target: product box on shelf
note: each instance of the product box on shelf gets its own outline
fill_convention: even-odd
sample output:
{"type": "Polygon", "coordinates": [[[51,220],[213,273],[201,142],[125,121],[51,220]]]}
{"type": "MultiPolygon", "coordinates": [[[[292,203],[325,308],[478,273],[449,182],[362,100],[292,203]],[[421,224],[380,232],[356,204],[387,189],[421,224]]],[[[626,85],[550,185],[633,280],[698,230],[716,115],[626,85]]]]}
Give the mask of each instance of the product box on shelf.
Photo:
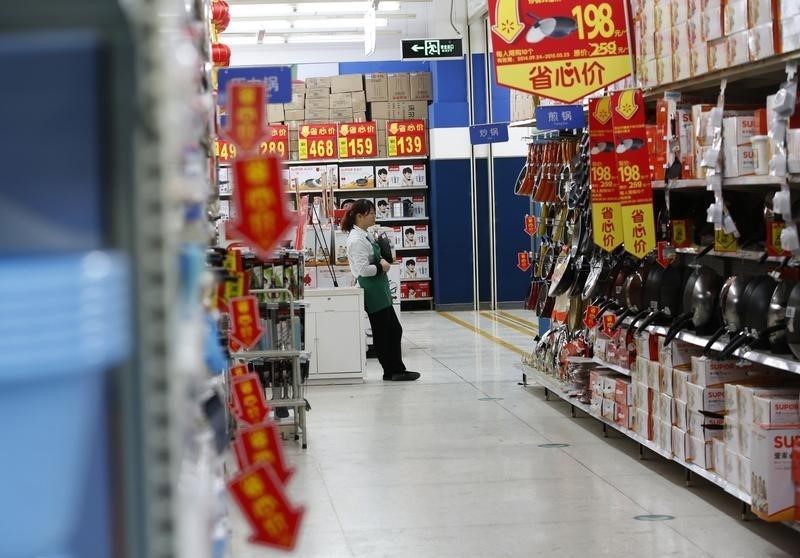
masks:
{"type": "Polygon", "coordinates": [[[602,406],[601,413],[602,417],[608,420],[613,421],[615,418],[615,402],[611,399],[604,398],[602,402],[602,406]]]}
{"type": "Polygon", "coordinates": [[[652,402],[653,392],[644,384],[637,382],[632,382],[632,404],[637,408],[649,412],[652,408],[652,402]]]}
{"type": "Polygon", "coordinates": [[[724,440],[718,438],[712,439],[712,464],[715,471],[719,476],[724,478],[725,460],[725,456],[726,446],[724,440]]]}
{"type": "Polygon", "coordinates": [[[408,73],[396,73],[388,75],[388,91],[389,101],[407,101],[412,100],[411,93],[410,77],[408,73]]]}
{"type": "Polygon", "coordinates": [[[412,180],[411,184],[402,183],[405,186],[424,186],[427,184],[426,165],[424,164],[413,164],[412,167],[412,180]]]}
{"type": "MultiPolygon", "coordinates": [[[[375,197],[374,201],[376,209],[376,220],[381,220],[391,218],[391,207],[389,198],[385,197],[375,197]]],[[[402,234],[398,238],[401,242],[394,245],[398,247],[402,247],[402,234]]]]}
{"type": "Polygon", "coordinates": [[[691,67],[690,72],[693,77],[705,74],[709,72],[708,53],[708,48],[707,43],[700,41],[691,43],[690,52],[690,61],[691,67]]]}
{"type": "Polygon", "coordinates": [[[334,232],[334,261],[335,265],[344,266],[348,265],[347,248],[347,243],[348,233],[337,228],[334,232]]]}
{"type": "Polygon", "coordinates": [[[431,101],[433,97],[432,74],[429,72],[413,72],[409,74],[410,88],[410,96],[411,100],[431,101]]]}
{"type": "Polygon", "coordinates": [[[388,77],[386,73],[373,73],[364,75],[366,99],[367,102],[372,102],[376,101],[381,102],[385,102],[389,100],[388,91],[388,77]]]}
{"type": "Polygon", "coordinates": [[[686,430],[694,437],[707,440],[724,437],[726,428],[727,428],[721,415],[712,415],[704,414],[698,411],[693,411],[688,408],[688,404],[684,407],[687,419],[687,425],[686,430]]]}
{"type": "Polygon", "coordinates": [[[683,430],[688,430],[688,412],[687,403],[672,398],[672,417],[674,425],[683,430]]]}
{"type": "Polygon", "coordinates": [[[305,99],[329,99],[331,95],[329,86],[322,88],[306,88],[305,99]]]}
{"type": "Polygon", "coordinates": [[[432,296],[430,286],[430,281],[420,281],[416,282],[416,286],[419,298],[429,298],[432,296]]]}
{"type": "Polygon", "coordinates": [[[292,99],[290,103],[284,103],[284,110],[300,110],[304,109],[305,101],[305,91],[293,91],[292,95],[292,99]]]}
{"type": "Polygon", "coordinates": [[[613,373],[606,369],[590,369],[589,383],[590,391],[599,397],[603,397],[603,392],[605,384],[605,378],[613,373]]]}
{"type": "Polygon", "coordinates": [[[723,29],[726,36],[734,35],[738,32],[747,30],[749,25],[748,20],[748,0],[726,0],[724,12],[724,22],[723,29]]]}
{"type": "Polygon", "coordinates": [[[800,444],[800,427],[768,429],[756,426],[754,433],[752,457],[752,484],[751,488],[752,504],[752,511],[761,518],[767,521],[794,521],[795,488],[792,476],[792,458],[793,448],[800,444]]]}
{"type": "Polygon", "coordinates": [[[749,0],[748,5],[748,19],[750,28],[754,28],[760,25],[767,24],[772,24],[774,18],[773,7],[774,0],[749,0]]]}
{"type": "Polygon", "coordinates": [[[421,195],[416,195],[411,197],[412,203],[412,209],[414,217],[426,217],[425,196],[421,195]]]}
{"type": "Polygon", "coordinates": [[[673,428],[671,424],[658,420],[659,436],[661,449],[671,452],[674,452],[674,445],[675,441],[673,437],[673,428]]]}
{"type": "Polygon", "coordinates": [[[728,58],[729,54],[728,47],[728,38],[721,38],[707,42],[708,60],[709,71],[717,71],[725,69],[728,65],[728,58]]]}
{"type": "Polygon", "coordinates": [[[339,169],[339,189],[368,188],[375,188],[375,180],[374,167],[370,165],[364,166],[341,166],[339,169]]]}
{"type": "Polygon", "coordinates": [[[636,417],[634,424],[636,433],[649,440],[653,440],[653,434],[652,421],[649,413],[645,410],[639,409],[635,409],[636,417]]]}
{"type": "Polygon", "coordinates": [[[337,93],[329,95],[329,109],[350,109],[352,113],[353,106],[352,99],[352,94],[348,92],[346,93],[337,93]]]}
{"type": "Polygon", "coordinates": [[[631,417],[633,413],[631,412],[632,408],[626,405],[615,402],[615,416],[614,421],[619,425],[625,428],[631,428],[631,417]]]}
{"type": "Polygon", "coordinates": [[[614,400],[617,387],[617,380],[620,375],[613,373],[603,378],[603,391],[602,389],[603,397],[605,398],[614,400]]]}
{"type": "MultiPolygon", "coordinates": [[[[304,108],[296,109],[290,109],[286,108],[284,112],[285,119],[287,123],[291,121],[300,122],[304,121],[306,116],[304,108]]],[[[298,125],[295,125],[294,128],[289,128],[296,130],[298,125]]]]}
{"type": "Polygon", "coordinates": [[[687,385],[687,402],[689,411],[700,411],[719,412],[724,410],[724,389],[722,386],[714,387],[707,387],[689,382],[687,385]]]}
{"type": "Polygon", "coordinates": [[[307,190],[314,189],[319,189],[325,187],[336,187],[329,182],[331,168],[330,170],[327,165],[301,165],[299,166],[293,166],[289,168],[290,178],[290,187],[293,189],[307,190]]]}
{"type": "Polygon", "coordinates": [[[740,442],[741,438],[741,433],[740,424],[734,417],[725,416],[724,419],[723,438],[728,449],[735,452],[740,453],[742,447],[740,442]]]}
{"type": "Polygon", "coordinates": [[[734,381],[745,379],[753,375],[757,368],[751,363],[743,362],[736,360],[717,361],[707,357],[695,357],[691,358],[692,370],[691,381],[695,384],[702,386],[715,386],[734,381]]]}
{"type": "Polygon", "coordinates": [[[655,390],[660,391],[661,379],[661,366],[659,362],[655,361],[647,361],[646,384],[651,388],[655,390]]]}
{"type": "Polygon", "coordinates": [[[754,445],[754,439],[755,431],[757,427],[751,423],[747,424],[739,423],[738,428],[739,432],[738,436],[739,446],[739,452],[741,456],[750,458],[752,456],[752,452],[754,445]]]}
{"type": "Polygon", "coordinates": [[[602,406],[603,398],[594,394],[593,393],[590,402],[589,410],[590,414],[598,417],[602,415],[602,406]]]}
{"type": "Polygon", "coordinates": [[[688,435],[686,436],[687,445],[687,461],[691,462],[700,467],[707,469],[713,468],[713,448],[711,442],[688,435]]]}
{"type": "Polygon", "coordinates": [[[778,36],[771,21],[751,28],[748,32],[748,37],[749,57],[751,61],[757,61],[775,55],[779,49],[777,42],[778,36]]]}
{"type": "Polygon", "coordinates": [[[308,114],[309,112],[322,110],[326,111],[331,108],[330,104],[332,104],[330,100],[331,96],[326,97],[308,98],[305,99],[305,105],[304,107],[308,114]]]}
{"type": "Polygon", "coordinates": [[[267,123],[278,123],[284,121],[285,116],[284,111],[284,104],[273,104],[267,104],[267,123]]]}
{"type": "Polygon", "coordinates": [[[728,448],[726,443],[723,474],[725,479],[734,486],[738,487],[740,483],[740,466],[739,462],[741,458],[738,453],[728,448]]]}
{"type": "Polygon", "coordinates": [[[744,492],[751,495],[752,489],[752,460],[744,456],[740,456],[739,461],[739,488],[744,492]]]}
{"type": "Polygon", "coordinates": [[[388,236],[392,245],[396,248],[403,247],[403,228],[400,226],[394,226],[392,227],[385,227],[388,236]]]}
{"type": "Polygon", "coordinates": [[[743,176],[747,176],[755,174],[755,166],[754,151],[752,146],[735,146],[724,143],[723,148],[724,152],[723,157],[723,176],[726,178],[731,178],[743,176]]]}
{"type": "Polygon", "coordinates": [[[687,461],[688,447],[688,437],[686,432],[676,427],[672,427],[671,433],[672,439],[672,452],[675,459],[681,462],[687,461]]]}
{"type": "Polygon", "coordinates": [[[403,247],[428,247],[428,225],[407,225],[403,227],[403,247]]]}
{"type": "Polygon", "coordinates": [[[429,260],[427,256],[419,256],[415,257],[404,257],[402,260],[401,277],[405,279],[426,278],[424,279],[429,279],[429,260]]]}
{"type": "Polygon", "coordinates": [[[658,407],[658,418],[664,422],[669,422],[672,426],[675,422],[673,415],[673,398],[663,393],[658,393],[659,400],[658,407]]]}
{"type": "Polygon", "coordinates": [[[771,385],[759,385],[752,382],[742,383],[737,385],[737,413],[739,422],[746,424],[751,424],[755,422],[755,405],[754,401],[756,396],[766,397],[769,396],[795,396],[798,392],[798,388],[790,386],[782,387],[777,387],[774,383],[771,385]]]}
{"type": "Polygon", "coordinates": [[[702,10],[702,32],[703,40],[707,42],[720,39],[724,36],[723,23],[723,10],[720,3],[715,4],[711,4],[707,6],[702,10]]]}
{"type": "Polygon", "coordinates": [[[364,90],[363,74],[348,74],[346,75],[332,76],[330,79],[330,89],[332,94],[341,93],[361,91],[364,90]]]}
{"type": "MultiPolygon", "coordinates": [[[[790,52],[794,50],[800,49],[800,15],[794,15],[780,20],[780,36],[781,52],[790,52]]],[[[789,4],[792,2],[783,2],[783,4],[789,4]]]]}
{"type": "Polygon", "coordinates": [[[663,344],[664,337],[659,335],[659,361],[662,365],[674,368],[691,362],[691,357],[702,354],[703,348],[678,339],[674,340],[668,345],[665,348],[663,344]]]}
{"type": "Polygon", "coordinates": [[[349,94],[351,101],[351,106],[354,113],[359,112],[365,113],[367,109],[366,99],[366,95],[364,91],[357,91],[349,94]]]}
{"type": "Polygon", "coordinates": [[[790,395],[756,395],[754,398],[754,423],[761,426],[771,426],[792,424],[796,425],[800,425],[800,404],[797,393],[790,395]]]}
{"type": "Polygon", "coordinates": [[[325,89],[330,90],[331,84],[331,77],[310,77],[305,79],[305,85],[306,91],[310,89],[325,89]]]}
{"type": "Polygon", "coordinates": [[[629,378],[617,378],[615,384],[614,398],[616,402],[622,406],[628,406],[633,404],[633,386],[629,378]]]}
{"type": "Polygon", "coordinates": [[[661,366],[660,379],[660,384],[659,386],[660,392],[666,394],[670,396],[674,396],[673,385],[673,380],[674,376],[673,369],[667,366],[661,366]]]}

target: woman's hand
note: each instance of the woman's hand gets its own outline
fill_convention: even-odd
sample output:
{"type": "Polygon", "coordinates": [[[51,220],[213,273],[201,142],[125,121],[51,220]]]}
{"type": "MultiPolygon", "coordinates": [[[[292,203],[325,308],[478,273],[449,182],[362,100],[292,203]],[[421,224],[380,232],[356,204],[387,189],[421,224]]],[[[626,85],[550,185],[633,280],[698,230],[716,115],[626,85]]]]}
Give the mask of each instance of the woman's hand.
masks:
{"type": "Polygon", "coordinates": [[[382,258],[380,262],[381,267],[384,273],[388,273],[390,269],[390,265],[386,260],[382,258]]]}

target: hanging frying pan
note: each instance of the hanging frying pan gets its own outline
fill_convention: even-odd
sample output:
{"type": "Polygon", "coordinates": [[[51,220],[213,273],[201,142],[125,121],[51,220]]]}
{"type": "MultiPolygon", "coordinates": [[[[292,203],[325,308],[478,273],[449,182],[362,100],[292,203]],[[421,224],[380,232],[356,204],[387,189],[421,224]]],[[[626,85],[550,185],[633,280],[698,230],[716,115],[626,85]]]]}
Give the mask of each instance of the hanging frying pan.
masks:
{"type": "Polygon", "coordinates": [[[623,288],[624,301],[626,308],[617,318],[611,329],[613,332],[622,325],[624,319],[637,313],[643,309],[644,303],[644,286],[653,263],[653,258],[644,258],[637,269],[626,278],[623,288]]]}
{"type": "Polygon", "coordinates": [[[778,354],[786,354],[790,352],[787,338],[788,334],[786,327],[787,319],[786,312],[790,296],[796,284],[793,280],[784,278],[780,280],[771,300],[767,320],[767,329],[782,325],[778,330],[768,334],[767,340],[769,344],[771,352],[778,354]]]}
{"type": "Polygon", "coordinates": [[[751,278],[743,275],[729,277],[725,282],[720,290],[719,301],[718,305],[722,315],[723,324],[711,337],[704,348],[703,355],[708,355],[711,351],[714,344],[725,332],[732,334],[736,333],[744,326],[739,319],[740,312],[736,310],[741,306],[741,312],[744,313],[744,295],[751,278]]]}
{"type": "Polygon", "coordinates": [[[785,316],[787,320],[787,333],[786,335],[789,348],[796,359],[800,359],[800,283],[797,283],[792,289],[789,296],[785,312],[785,316]]]}
{"type": "Polygon", "coordinates": [[[569,251],[561,253],[558,257],[553,271],[552,280],[549,290],[548,295],[552,297],[561,295],[567,292],[571,287],[576,275],[574,264],[574,259],[569,251]]]}
{"type": "MultiPolygon", "coordinates": [[[[693,271],[684,285],[682,304],[684,312],[676,318],[665,339],[665,345],[669,344],[682,328],[690,325],[695,329],[701,328],[712,322],[714,317],[720,290],[722,283],[721,279],[714,269],[697,264],[692,264],[693,271]]],[[[695,257],[695,261],[712,250],[713,245],[709,245],[695,257]]]]}
{"type": "Polygon", "coordinates": [[[534,14],[530,13],[526,13],[534,22],[526,34],[526,41],[530,43],[538,43],[548,38],[560,39],[568,36],[577,30],[577,22],[573,19],[569,17],[552,17],[541,19],[534,14]]]}
{"type": "MultiPolygon", "coordinates": [[[[768,323],[768,316],[772,299],[779,282],[770,275],[762,275],[760,280],[751,284],[755,285],[752,289],[748,286],[750,292],[746,295],[745,314],[739,318],[745,323],[743,329],[734,337],[717,357],[718,361],[730,358],[735,351],[746,344],[752,346],[762,340],[764,336],[778,331],[786,325],[783,323],[770,327],[768,323]]],[[[764,346],[763,341],[759,345],[764,346]]]]}
{"type": "Polygon", "coordinates": [[[617,311],[624,306],[624,295],[623,290],[626,279],[631,272],[633,268],[631,260],[627,257],[623,257],[623,262],[619,268],[616,276],[610,286],[609,290],[606,294],[607,298],[605,303],[601,305],[597,316],[598,320],[607,310],[617,311]]]}
{"type": "MultiPolygon", "coordinates": [[[[655,322],[666,320],[671,322],[681,311],[682,303],[682,290],[686,273],[685,267],[674,262],[663,271],[658,288],[659,293],[657,306],[657,310],[653,311],[641,322],[636,331],[637,334],[641,333],[646,327],[655,322]]],[[[650,301],[652,305],[652,298],[650,301]]]]}

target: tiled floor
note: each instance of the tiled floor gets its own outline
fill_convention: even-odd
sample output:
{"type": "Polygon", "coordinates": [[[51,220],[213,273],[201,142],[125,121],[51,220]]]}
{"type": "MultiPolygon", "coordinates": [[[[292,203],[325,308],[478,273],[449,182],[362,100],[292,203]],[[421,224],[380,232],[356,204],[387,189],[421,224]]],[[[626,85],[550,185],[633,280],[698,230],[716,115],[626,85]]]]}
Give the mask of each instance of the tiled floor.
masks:
{"type": "MultiPolygon", "coordinates": [[[[383,384],[377,362],[370,360],[367,383],[360,385],[311,387],[306,391],[313,408],[309,416],[309,448],[304,451],[291,444],[286,447],[287,460],[297,470],[289,486],[290,498],[307,509],[295,555],[305,557],[407,558],[592,557],[598,556],[777,557],[800,556],[800,534],[781,525],[739,520],[741,503],[700,478],[686,489],[683,469],[652,454],[640,462],[636,444],[618,433],[603,439],[600,423],[585,415],[573,419],[565,402],[545,400],[541,387],[520,387],[519,351],[529,351],[531,341],[523,323],[498,322],[496,314],[466,312],[452,314],[461,324],[433,312],[403,314],[406,366],[423,374],[419,382],[383,384]],[[639,522],[633,517],[645,514],[670,514],[675,519],[659,522],[639,522]],[[570,446],[554,449],[538,447],[556,441],[570,446]],[[490,337],[501,339],[518,350],[500,345],[490,337]],[[484,331],[481,335],[465,325],[484,331]]],[[[250,528],[233,507],[233,534],[228,555],[232,558],[254,558],[286,554],[246,543],[250,528]]],[[[506,315],[531,318],[525,311],[508,311],[506,315]]]]}

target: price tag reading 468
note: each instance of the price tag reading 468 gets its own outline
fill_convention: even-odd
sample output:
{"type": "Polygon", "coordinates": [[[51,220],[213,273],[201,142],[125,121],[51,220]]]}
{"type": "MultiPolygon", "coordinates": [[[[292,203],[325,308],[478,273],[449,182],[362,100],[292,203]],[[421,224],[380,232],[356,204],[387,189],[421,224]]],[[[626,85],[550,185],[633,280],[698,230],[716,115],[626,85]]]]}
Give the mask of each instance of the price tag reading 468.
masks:
{"type": "Polygon", "coordinates": [[[335,124],[321,124],[319,125],[304,125],[299,129],[298,154],[300,160],[324,159],[331,159],[337,157],[337,146],[336,142],[337,134],[337,128],[335,124]]]}
{"type": "Polygon", "coordinates": [[[387,125],[387,151],[389,157],[423,156],[427,154],[427,148],[425,124],[423,120],[411,120],[407,121],[390,121],[387,125]]]}

